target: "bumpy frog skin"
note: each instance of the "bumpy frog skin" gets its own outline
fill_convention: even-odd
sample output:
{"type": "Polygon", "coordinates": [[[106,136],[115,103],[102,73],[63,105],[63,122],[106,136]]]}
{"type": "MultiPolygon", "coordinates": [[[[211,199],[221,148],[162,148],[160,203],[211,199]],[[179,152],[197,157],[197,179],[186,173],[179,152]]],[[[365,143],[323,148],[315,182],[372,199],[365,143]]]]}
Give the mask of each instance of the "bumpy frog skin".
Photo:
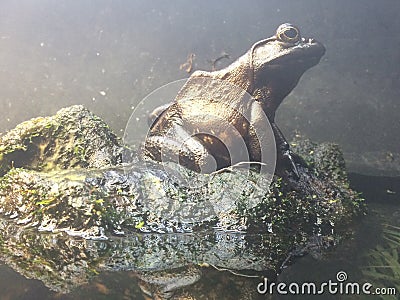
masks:
{"type": "Polygon", "coordinates": [[[197,172],[207,172],[206,166],[211,155],[215,161],[218,169],[234,164],[229,156],[226,145],[218,138],[210,134],[198,134],[204,132],[212,132],[220,130],[221,125],[221,118],[236,128],[239,135],[246,145],[250,161],[261,162],[259,140],[252,129],[262,119],[260,115],[267,116],[274,134],[277,150],[277,174],[288,174],[298,178],[296,162],[284,137],[274,121],[276,111],[282,101],[294,88],[305,71],[318,63],[325,52],[324,46],[313,39],[301,38],[298,27],[286,23],[279,26],[274,36],[257,42],[242,56],[226,68],[214,72],[198,71],[193,73],[171,104],[155,110],[152,115],[152,125],[145,142],[144,153],[145,157],[160,161],[170,158],[179,157],[179,163],[197,172]],[[207,95],[214,86],[200,83],[203,79],[222,80],[241,89],[252,96],[245,100],[229,96],[217,98],[202,96],[201,92],[207,95]],[[234,109],[226,109],[227,101],[233,103],[234,109]],[[205,114],[204,109],[212,109],[213,113],[205,114]],[[244,113],[248,118],[236,113],[238,111],[244,113]]]}

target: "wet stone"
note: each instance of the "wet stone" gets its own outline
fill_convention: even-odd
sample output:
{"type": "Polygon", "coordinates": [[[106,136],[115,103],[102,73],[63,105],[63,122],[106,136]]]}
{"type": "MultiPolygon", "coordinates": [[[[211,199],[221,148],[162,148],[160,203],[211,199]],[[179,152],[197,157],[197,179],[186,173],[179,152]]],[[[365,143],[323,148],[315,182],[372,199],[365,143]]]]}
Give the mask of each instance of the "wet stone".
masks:
{"type": "Polygon", "coordinates": [[[317,253],[316,244],[329,248],[351,232],[351,223],[365,212],[364,204],[358,193],[349,188],[343,157],[339,148],[332,144],[316,144],[304,139],[291,148],[304,161],[298,165],[300,180],[294,180],[275,176],[270,186],[263,186],[263,175],[254,170],[231,169],[230,171],[199,175],[178,165],[172,166],[188,179],[203,183],[193,187],[182,185],[180,179],[173,177],[157,162],[135,162],[128,166],[121,165],[121,156],[124,151],[129,151],[103,121],[81,106],[73,106],[59,111],[55,116],[35,119],[23,123],[0,137],[0,259],[25,276],[42,280],[50,289],[65,292],[86,282],[101,271],[136,270],[140,280],[155,282],[165,293],[174,281],[161,275],[155,280],[155,271],[176,270],[180,271],[167,273],[168,277],[176,276],[179,288],[198,280],[201,269],[216,266],[232,270],[252,270],[257,274],[278,274],[282,265],[289,257],[311,252],[317,253]]]}

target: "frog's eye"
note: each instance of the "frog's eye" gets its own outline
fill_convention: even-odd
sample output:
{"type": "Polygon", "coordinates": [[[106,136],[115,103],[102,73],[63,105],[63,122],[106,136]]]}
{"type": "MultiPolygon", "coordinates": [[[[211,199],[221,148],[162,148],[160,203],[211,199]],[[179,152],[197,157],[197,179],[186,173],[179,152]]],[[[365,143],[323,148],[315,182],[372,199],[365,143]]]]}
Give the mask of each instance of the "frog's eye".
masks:
{"type": "Polygon", "coordinates": [[[277,30],[276,35],[281,41],[291,43],[295,43],[299,41],[300,39],[300,33],[298,29],[294,26],[290,24],[286,23],[281,25],[280,25],[277,30]]]}

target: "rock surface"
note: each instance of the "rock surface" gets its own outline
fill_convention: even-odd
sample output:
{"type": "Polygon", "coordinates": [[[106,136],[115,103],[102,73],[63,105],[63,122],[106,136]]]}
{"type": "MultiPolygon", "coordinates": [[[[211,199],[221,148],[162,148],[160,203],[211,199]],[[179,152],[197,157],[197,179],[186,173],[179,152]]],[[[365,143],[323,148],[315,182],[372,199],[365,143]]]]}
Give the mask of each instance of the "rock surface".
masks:
{"type": "MultiPolygon", "coordinates": [[[[214,174],[198,175],[179,166],[172,165],[185,179],[200,182],[195,188],[180,185],[181,181],[168,173],[160,164],[136,162],[129,166],[121,166],[121,155],[128,150],[100,119],[81,106],[74,106],[60,110],[55,116],[27,121],[0,137],[0,244],[0,259],[27,277],[40,279],[52,289],[64,292],[87,281],[92,276],[103,270],[135,270],[139,272],[154,272],[194,266],[198,269],[205,265],[213,265],[234,270],[251,270],[261,276],[276,276],[281,266],[295,255],[316,251],[334,244],[348,233],[352,220],[366,211],[358,194],[349,188],[343,157],[339,148],[332,144],[315,144],[305,140],[293,142],[292,149],[306,162],[299,168],[300,180],[292,181],[275,176],[271,186],[263,185],[263,175],[251,170],[232,169],[214,174]]],[[[178,288],[193,283],[193,275],[183,271],[175,274],[177,279],[181,275],[178,288]]],[[[160,291],[170,289],[166,283],[157,286],[160,291]]],[[[142,275],[141,281],[153,276],[142,275]]]]}

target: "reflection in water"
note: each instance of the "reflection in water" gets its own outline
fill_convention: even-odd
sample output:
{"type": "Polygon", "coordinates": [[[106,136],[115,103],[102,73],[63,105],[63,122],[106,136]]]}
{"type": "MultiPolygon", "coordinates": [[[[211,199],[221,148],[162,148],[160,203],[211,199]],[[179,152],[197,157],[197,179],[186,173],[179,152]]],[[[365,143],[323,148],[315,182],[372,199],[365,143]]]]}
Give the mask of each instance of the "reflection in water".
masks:
{"type": "MultiPolygon", "coordinates": [[[[39,281],[25,279],[1,264],[0,269],[0,286],[4,299],[88,299],[145,299],[148,293],[155,295],[162,295],[159,290],[166,284],[175,284],[181,288],[174,291],[174,299],[211,299],[215,297],[222,299],[265,299],[265,295],[261,297],[256,293],[256,288],[264,274],[250,273],[243,271],[236,275],[212,266],[202,265],[189,265],[187,269],[182,267],[168,271],[136,271],[102,272],[98,275],[92,273],[88,283],[64,295],[48,291],[39,281]],[[175,277],[180,278],[185,274],[189,277],[187,283],[194,283],[186,287],[184,281],[178,282],[170,279],[175,277]]],[[[346,240],[333,251],[325,253],[322,257],[308,256],[297,258],[294,264],[287,267],[279,277],[279,282],[325,282],[329,279],[333,279],[338,270],[345,270],[352,281],[362,282],[368,279],[361,272],[370,262],[371,258],[368,254],[370,250],[375,248],[377,244],[382,244],[380,222],[398,224],[399,211],[396,206],[378,203],[371,203],[371,214],[356,227],[354,238],[346,240]]],[[[126,251],[121,257],[132,253],[125,242],[122,248],[126,251]]],[[[107,253],[107,246],[101,241],[103,251],[107,253]]],[[[111,242],[110,246],[114,249],[118,246],[111,242]]],[[[335,299],[335,296],[327,297],[323,299],[335,299]]],[[[296,299],[304,299],[304,297],[290,297],[296,299]]],[[[122,245],[117,239],[116,244],[122,245]]],[[[79,245],[78,240],[75,246],[79,245]]],[[[92,241],[88,243],[97,243],[92,241]]]]}
{"type": "Polygon", "coordinates": [[[178,293],[201,294],[215,293],[228,285],[235,287],[242,285],[247,286],[246,291],[250,290],[255,280],[260,281],[263,277],[274,278],[276,271],[263,272],[249,271],[274,268],[276,257],[270,257],[270,253],[274,250],[268,245],[277,244],[273,236],[246,236],[242,234],[227,233],[187,235],[178,234],[166,235],[145,234],[128,236],[123,238],[114,238],[109,241],[95,241],[72,238],[62,234],[38,234],[10,226],[2,226],[2,230],[18,237],[12,240],[11,236],[5,237],[10,254],[3,256],[7,264],[28,278],[39,279],[52,290],[63,293],[72,291],[78,287],[93,282],[88,286],[74,291],[71,295],[85,293],[86,288],[97,287],[100,293],[115,293],[110,285],[108,271],[120,272],[115,275],[123,281],[121,272],[133,270],[130,274],[143,293],[164,298],[178,293]],[[211,277],[217,276],[221,286],[203,285],[211,277]],[[241,271],[229,272],[229,269],[245,269],[241,271]],[[98,279],[95,279],[99,273],[107,272],[98,279]],[[102,282],[103,288],[98,284],[102,282]],[[260,244],[255,244],[255,239],[260,244]],[[25,247],[29,244],[30,248],[25,247]]]}

